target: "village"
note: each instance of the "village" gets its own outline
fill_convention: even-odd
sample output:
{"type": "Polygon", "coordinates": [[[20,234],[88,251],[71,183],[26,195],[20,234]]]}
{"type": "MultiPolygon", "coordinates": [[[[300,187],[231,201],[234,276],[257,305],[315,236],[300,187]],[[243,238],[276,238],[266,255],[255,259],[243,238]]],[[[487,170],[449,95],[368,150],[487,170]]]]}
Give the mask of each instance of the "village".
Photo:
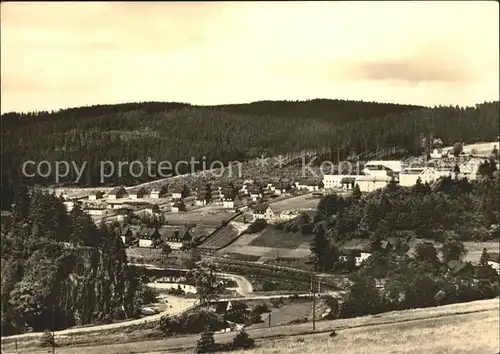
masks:
{"type": "MultiPolygon", "coordinates": [[[[166,242],[173,251],[196,247],[221,254],[226,253],[223,249],[226,245],[232,250],[243,247],[255,258],[264,260],[277,253],[279,247],[273,248],[269,239],[261,250],[251,246],[252,240],[244,244],[245,236],[232,245],[235,240],[245,232],[249,225],[260,219],[271,225],[291,220],[303,213],[313,216],[320,198],[324,195],[336,193],[349,194],[357,186],[362,193],[369,193],[392,184],[409,187],[417,183],[430,184],[442,177],[477,179],[480,166],[496,147],[495,142],[466,147],[456,157],[452,152],[452,148],[436,149],[430,153],[430,160],[419,157],[404,160],[374,160],[363,162],[362,168],[351,174],[344,174],[340,171],[325,173],[319,178],[280,178],[263,177],[259,179],[214,179],[188,176],[184,180],[174,179],[176,183],[172,183],[168,180],[134,187],[122,187],[91,189],[54,189],[55,193],[63,197],[67,210],[71,211],[76,203],[98,223],[114,224],[125,245],[130,248],[155,248],[166,242]]],[[[297,258],[305,257],[309,251],[306,241],[295,250],[297,258]]],[[[265,176],[272,176],[274,171],[268,170],[265,176]]]]}

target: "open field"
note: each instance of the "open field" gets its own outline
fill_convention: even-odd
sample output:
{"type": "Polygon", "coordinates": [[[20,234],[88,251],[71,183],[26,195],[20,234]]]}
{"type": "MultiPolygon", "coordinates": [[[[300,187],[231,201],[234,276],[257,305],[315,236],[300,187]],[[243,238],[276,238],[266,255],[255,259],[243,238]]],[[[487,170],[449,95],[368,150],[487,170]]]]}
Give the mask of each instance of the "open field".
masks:
{"type": "Polygon", "coordinates": [[[231,223],[217,231],[198,247],[205,249],[211,249],[215,250],[225,246],[232,241],[237,238],[240,233],[239,229],[231,223]]]}
{"type": "Polygon", "coordinates": [[[168,223],[175,224],[199,224],[209,226],[216,227],[220,226],[223,221],[226,221],[235,215],[235,213],[226,210],[219,206],[211,205],[206,206],[202,207],[189,211],[185,212],[173,213],[166,213],[165,215],[168,223]]]}
{"type": "Polygon", "coordinates": [[[249,244],[251,246],[269,247],[280,248],[292,249],[301,248],[309,248],[309,244],[315,236],[313,235],[304,235],[300,232],[286,232],[282,230],[275,229],[274,227],[267,227],[262,233],[249,244]]]}
{"type": "Polygon", "coordinates": [[[487,242],[464,242],[464,246],[466,247],[467,251],[465,258],[466,261],[476,262],[480,261],[479,260],[484,247],[490,255],[495,253],[498,254],[500,246],[500,242],[489,241],[487,242]]]}
{"type": "Polygon", "coordinates": [[[253,257],[261,257],[258,261],[264,261],[281,257],[286,258],[295,258],[300,259],[306,257],[310,254],[309,245],[310,238],[300,235],[301,237],[295,235],[295,237],[284,232],[268,226],[267,228],[257,233],[251,234],[243,234],[233,243],[217,252],[216,255],[223,257],[226,253],[237,254],[253,257]]]}
{"type": "Polygon", "coordinates": [[[305,210],[312,209],[316,210],[320,199],[318,198],[312,198],[312,193],[308,193],[303,195],[302,195],[285,199],[270,203],[271,207],[275,213],[279,213],[286,210],[305,210]]]}
{"type": "MultiPolygon", "coordinates": [[[[313,303],[311,299],[302,299],[294,303],[286,304],[278,308],[272,308],[270,319],[271,319],[271,326],[279,326],[291,324],[292,321],[308,318],[306,322],[312,321],[313,311],[313,303]]],[[[269,326],[269,314],[266,313],[262,315],[263,322],[251,325],[247,329],[268,328],[269,326]]],[[[320,318],[321,314],[326,310],[326,306],[321,301],[317,301],[316,306],[316,319],[320,318]]]]}
{"type": "MultiPolygon", "coordinates": [[[[340,351],[348,353],[457,353],[498,353],[500,337],[498,312],[499,298],[423,309],[397,311],[376,315],[330,321],[320,321],[316,323],[316,331],[314,335],[310,323],[295,325],[253,329],[248,329],[247,333],[256,340],[257,348],[243,353],[301,353],[305,350],[312,353],[328,353],[340,351]],[[332,339],[325,333],[335,329],[339,335],[332,339]]],[[[137,328],[129,331],[90,333],[79,339],[78,346],[64,347],[64,353],[73,354],[91,354],[162,353],[166,351],[191,352],[199,336],[174,337],[167,339],[153,339],[154,330],[137,328]],[[100,345],[103,341],[116,344],[100,345]],[[137,342],[128,342],[132,339],[137,342]]],[[[230,342],[236,333],[215,334],[216,342],[230,342]]],[[[47,349],[25,347],[16,353],[47,353],[47,349]]],[[[2,353],[15,353],[11,344],[2,349],[2,353]]],[[[55,350],[62,353],[61,348],[55,350]]]]}
{"type": "Polygon", "coordinates": [[[491,311],[470,314],[412,321],[341,330],[337,331],[337,337],[331,338],[327,333],[290,338],[290,337],[272,341],[265,341],[257,348],[243,353],[303,353],[305,350],[312,353],[326,353],[339,352],[352,354],[363,353],[463,353],[499,353],[499,326],[498,315],[491,311]],[[466,339],[474,333],[474,340],[466,339]]]}
{"type": "MultiPolygon", "coordinates": [[[[473,151],[478,154],[490,154],[494,147],[495,146],[499,147],[499,143],[497,142],[483,142],[485,143],[468,144],[463,146],[463,152],[466,154],[471,154],[473,151]]],[[[454,147],[451,146],[450,146],[442,148],[445,150],[450,150],[454,147]]]]}

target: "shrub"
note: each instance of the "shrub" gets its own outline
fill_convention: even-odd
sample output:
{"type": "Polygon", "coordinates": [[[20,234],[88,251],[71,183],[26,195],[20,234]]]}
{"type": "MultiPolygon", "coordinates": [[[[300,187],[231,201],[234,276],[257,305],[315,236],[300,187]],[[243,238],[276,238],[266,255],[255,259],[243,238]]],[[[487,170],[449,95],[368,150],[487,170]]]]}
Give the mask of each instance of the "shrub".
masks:
{"type": "Polygon", "coordinates": [[[254,348],[255,344],[255,343],[254,339],[249,336],[247,332],[243,329],[233,338],[232,347],[232,349],[249,349],[254,348]]]}
{"type": "Polygon", "coordinates": [[[267,304],[258,304],[253,308],[252,312],[255,312],[260,314],[267,313],[271,312],[267,304]]]}
{"type": "Polygon", "coordinates": [[[262,283],[262,291],[272,291],[276,290],[277,286],[274,282],[266,280],[262,283]]]}
{"type": "Polygon", "coordinates": [[[42,347],[51,347],[56,346],[55,339],[53,335],[49,330],[45,330],[42,336],[40,337],[39,342],[39,346],[42,347]]]}
{"type": "Polygon", "coordinates": [[[215,342],[213,334],[213,332],[211,331],[209,326],[206,326],[200,337],[201,338],[197,341],[196,348],[196,353],[210,353],[215,351],[216,349],[215,342]]]}
{"type": "Polygon", "coordinates": [[[187,313],[177,316],[163,316],[160,320],[159,328],[165,335],[180,334],[194,334],[203,332],[205,327],[208,326],[214,330],[225,328],[225,324],[222,318],[214,313],[203,310],[198,310],[198,311],[187,313]]]}
{"type": "Polygon", "coordinates": [[[261,314],[257,312],[252,311],[250,314],[250,319],[249,317],[250,324],[255,324],[263,322],[261,316],[261,314]]]}
{"type": "Polygon", "coordinates": [[[249,225],[246,231],[248,233],[255,233],[260,231],[264,229],[267,225],[267,224],[266,220],[262,219],[258,219],[253,222],[253,223],[249,225]]]}

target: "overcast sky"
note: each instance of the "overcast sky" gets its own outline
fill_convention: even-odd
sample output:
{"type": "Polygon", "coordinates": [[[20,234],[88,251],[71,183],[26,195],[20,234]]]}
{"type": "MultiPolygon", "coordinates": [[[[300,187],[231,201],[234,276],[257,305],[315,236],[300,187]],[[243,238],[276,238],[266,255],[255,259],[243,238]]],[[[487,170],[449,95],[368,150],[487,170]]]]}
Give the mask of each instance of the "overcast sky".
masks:
{"type": "Polygon", "coordinates": [[[358,2],[146,3],[69,3],[1,3],[1,112],[47,110],[93,104],[146,101],[179,101],[197,104],[213,104],[285,99],[333,98],[429,105],[467,105],[499,99],[499,5],[497,1],[443,2],[432,1],[392,2],[358,2]]]}

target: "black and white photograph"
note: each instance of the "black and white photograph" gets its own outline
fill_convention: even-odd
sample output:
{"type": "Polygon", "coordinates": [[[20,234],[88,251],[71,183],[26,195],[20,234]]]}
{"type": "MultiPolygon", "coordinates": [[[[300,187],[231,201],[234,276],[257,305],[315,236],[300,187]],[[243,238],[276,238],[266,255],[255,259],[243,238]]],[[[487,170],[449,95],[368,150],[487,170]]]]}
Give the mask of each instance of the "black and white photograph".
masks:
{"type": "Polygon", "coordinates": [[[0,5],[1,156],[1,354],[157,354],[163,353],[306,354],[500,354],[500,6],[498,1],[405,1],[2,1],[0,5]]]}

